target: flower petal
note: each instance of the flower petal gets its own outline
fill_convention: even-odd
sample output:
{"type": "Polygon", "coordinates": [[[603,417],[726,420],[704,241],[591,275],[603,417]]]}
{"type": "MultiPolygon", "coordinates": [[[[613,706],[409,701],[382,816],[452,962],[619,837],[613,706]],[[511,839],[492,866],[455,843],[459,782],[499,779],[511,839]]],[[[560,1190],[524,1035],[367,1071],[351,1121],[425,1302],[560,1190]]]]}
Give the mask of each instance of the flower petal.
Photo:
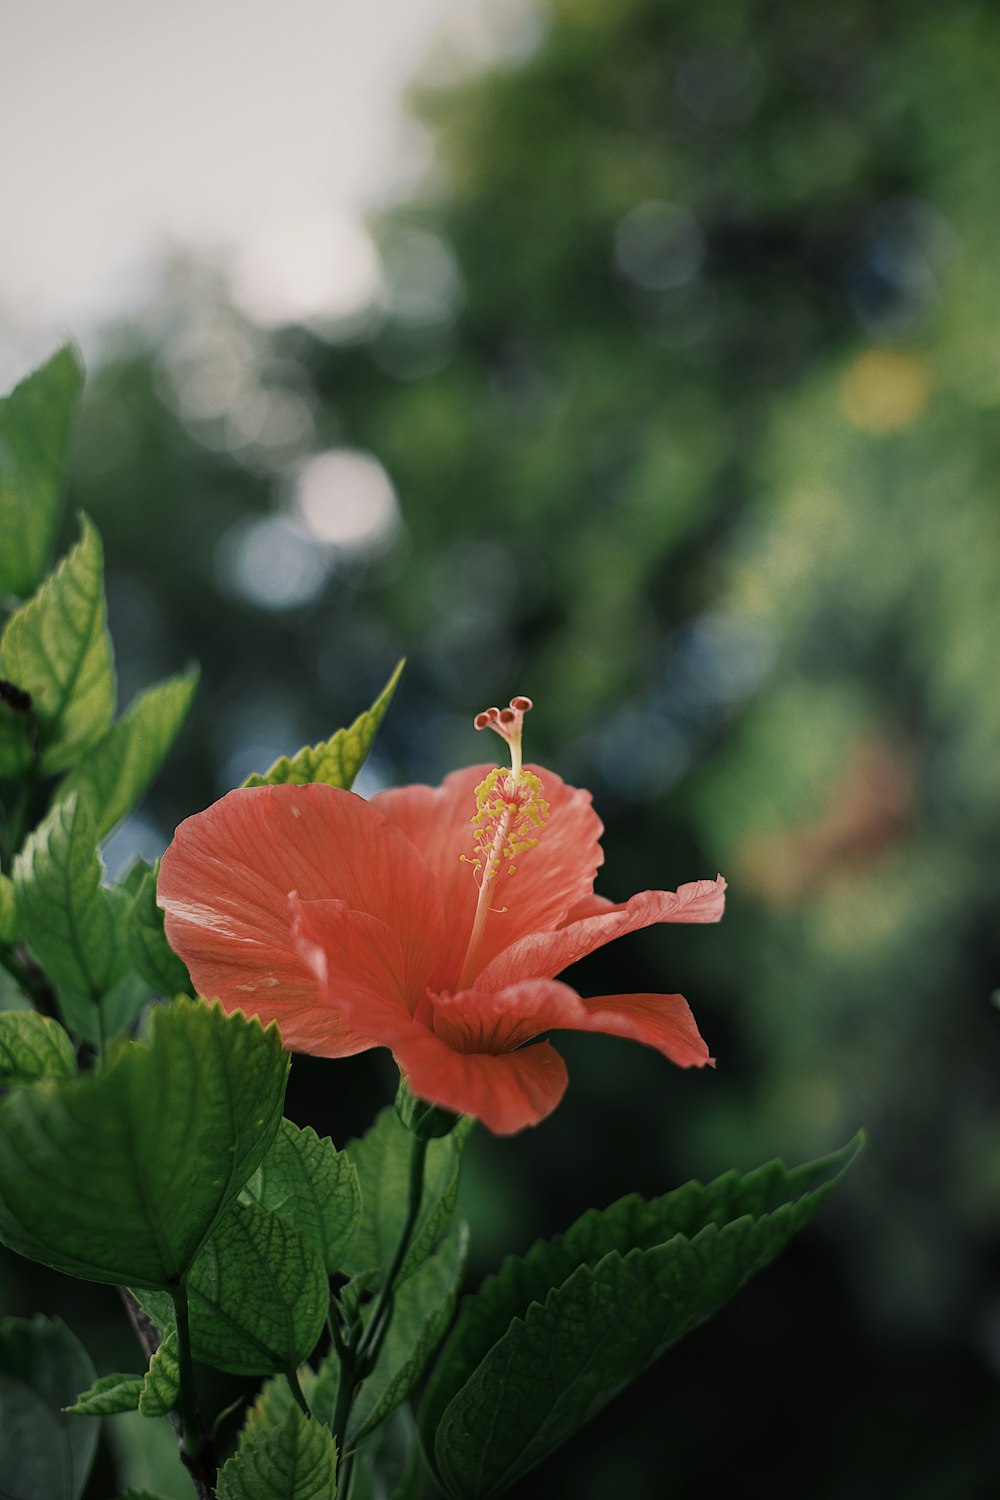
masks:
{"type": "Polygon", "coordinates": [[[520,1047],[547,1030],[571,1030],[601,1032],[624,1037],[650,1045],[678,1066],[702,1066],[712,1061],[685,999],[678,995],[642,994],[605,996],[585,1000],[563,982],[548,980],[527,980],[491,994],[478,990],[433,996],[433,1027],[435,1035],[459,1053],[503,1051],[520,1047]]]}
{"type": "MultiPolygon", "coordinates": [[[[333,1014],[368,1039],[367,1045],[392,1045],[398,1037],[407,1035],[411,1024],[410,999],[407,987],[405,959],[398,939],[387,925],[366,913],[354,911],[340,900],[303,900],[293,895],[290,903],[293,911],[292,932],[299,953],[314,975],[318,989],[320,1017],[316,1024],[318,1032],[322,1017],[333,1014]]],[[[294,1049],[328,1056],[322,1046],[311,1045],[294,1049]]]]}
{"type": "Polygon", "coordinates": [[[506,1053],[457,1052],[424,1028],[418,1028],[420,1035],[414,1033],[394,1049],[395,1058],[413,1093],[448,1110],[473,1115],[495,1134],[508,1135],[539,1122],[556,1108],[566,1089],[568,1077],[564,1061],[547,1041],[506,1053]]]}
{"type": "MultiPolygon", "coordinates": [[[[369,804],[353,794],[322,785],[286,785],[233,791],[202,813],[182,823],[162,860],[157,897],[164,910],[167,936],[189,968],[199,992],[250,1014],[275,1015],[271,991],[287,1009],[309,1009],[321,1001],[314,970],[305,962],[295,943],[288,897],[295,890],[304,901],[335,898],[381,922],[395,934],[403,954],[405,982],[410,992],[421,995],[442,945],[443,917],[436,889],[412,844],[369,804]]],[[[331,1014],[330,1055],[343,1055],[365,1044],[358,1033],[353,1040],[331,1014]]]]}
{"type": "Polygon", "coordinates": [[[681,886],[676,892],[650,891],[639,893],[620,905],[603,905],[603,898],[593,897],[578,904],[576,911],[597,910],[597,914],[579,917],[552,931],[532,933],[511,944],[481,971],[475,982],[476,989],[495,991],[522,980],[553,977],[587,954],[626,933],[659,923],[677,922],[706,923],[718,921],[723,911],[726,882],[720,876],[714,881],[702,880],[681,886]]]}
{"type": "MultiPolygon", "coordinates": [[[[588,792],[571,787],[548,769],[534,765],[526,767],[541,779],[542,793],[551,809],[537,846],[521,855],[514,876],[505,871],[496,878],[491,894],[492,913],[486,927],[479,961],[484,965],[521,936],[557,926],[576,904],[592,891],[595,874],[603,859],[599,841],[603,829],[588,792]]],[[[471,857],[474,847],[472,820],[476,810],[475,790],[494,767],[482,764],[448,775],[440,787],[410,786],[379,793],[370,804],[406,833],[436,878],[448,920],[450,937],[432,983],[443,990],[457,984],[473,923],[478,894],[474,870],[461,856],[471,857]]]]}

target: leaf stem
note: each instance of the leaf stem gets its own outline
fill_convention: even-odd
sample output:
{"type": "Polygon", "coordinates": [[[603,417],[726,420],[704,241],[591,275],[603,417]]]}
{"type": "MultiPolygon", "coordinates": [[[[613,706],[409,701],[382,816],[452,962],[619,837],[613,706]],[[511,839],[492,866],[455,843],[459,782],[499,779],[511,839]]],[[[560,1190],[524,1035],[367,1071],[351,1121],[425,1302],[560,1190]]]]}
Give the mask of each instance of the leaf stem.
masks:
{"type": "Polygon", "coordinates": [[[284,1373],[292,1395],[298,1406],[307,1417],[311,1416],[311,1411],[301,1387],[296,1368],[287,1368],[284,1373]]]}
{"type": "Polygon", "coordinates": [[[174,1307],[178,1346],[179,1384],[177,1407],[185,1453],[193,1457],[199,1456],[203,1442],[202,1426],[198,1406],[191,1347],[189,1312],[186,1286],[182,1283],[170,1289],[174,1307]]]}

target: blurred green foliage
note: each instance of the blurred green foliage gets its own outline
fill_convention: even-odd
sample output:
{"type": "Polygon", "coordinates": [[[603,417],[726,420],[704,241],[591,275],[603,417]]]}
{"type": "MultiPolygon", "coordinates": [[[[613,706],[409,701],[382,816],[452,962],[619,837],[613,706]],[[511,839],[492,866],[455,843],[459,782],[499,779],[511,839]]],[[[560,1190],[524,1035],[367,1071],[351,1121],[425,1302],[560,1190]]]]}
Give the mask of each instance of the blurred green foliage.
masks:
{"type": "MultiPolygon", "coordinates": [[[[107,540],[110,613],[125,693],[199,658],[204,680],[193,723],[145,810],[108,853],[156,855],[175,822],[282,754],[322,738],[373,698],[399,654],[410,660],[366,781],[428,778],[493,752],[472,737],[471,714],[518,691],[534,697],[528,753],[592,789],[608,828],[600,889],[614,897],[724,871],[732,891],[721,929],[645,933],[587,962],[581,990],[684,990],[720,1063],[715,1077],[666,1074],[661,1060],[622,1043],[613,1056],[573,1037],[571,1095],[545,1128],[509,1143],[474,1141],[468,1194],[476,1266],[630,1187],[655,1193],[684,1175],[825,1150],[864,1122],[872,1151],[826,1222],[839,1258],[791,1259],[758,1295],[686,1349],[682,1393],[666,1364],[646,1404],[674,1403],[670,1430],[611,1411],[592,1448],[557,1472],[582,1495],[641,1480],[668,1449],[678,1496],[726,1475],[755,1420],[774,1407],[828,1446],[801,1437],[783,1495],[981,1495],[977,1438],[995,1404],[1000,1168],[997,899],[1000,571],[997,196],[999,15],[983,3],[802,5],[744,0],[549,0],[527,54],[418,94],[436,156],[426,187],[376,226],[386,284],[377,304],[340,325],[257,329],[236,308],[213,272],[176,263],[150,316],[110,332],[75,445],[74,495],[107,540]],[[366,543],[322,543],[302,525],[303,461],[328,450],[374,456],[392,481],[400,515],[366,543]]],[[[308,1118],[339,1140],[358,1127],[386,1079],[359,1059],[352,1117],[308,1118]]],[[[292,1085],[314,1101],[329,1094],[326,1069],[296,1063],[292,1085]]]]}

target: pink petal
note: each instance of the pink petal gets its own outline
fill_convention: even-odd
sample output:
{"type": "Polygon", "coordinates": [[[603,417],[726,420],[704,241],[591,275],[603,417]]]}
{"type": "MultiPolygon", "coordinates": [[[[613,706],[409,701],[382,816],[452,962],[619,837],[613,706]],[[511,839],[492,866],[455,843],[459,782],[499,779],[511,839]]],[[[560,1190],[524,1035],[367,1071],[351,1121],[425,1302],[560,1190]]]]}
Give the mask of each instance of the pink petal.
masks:
{"type": "Polygon", "coordinates": [[[564,1061],[547,1041],[506,1053],[457,1052],[423,1027],[420,1035],[414,1034],[394,1049],[395,1057],[414,1094],[451,1111],[473,1115],[495,1134],[508,1135],[540,1122],[558,1105],[569,1081],[564,1061]]]}
{"type": "MultiPolygon", "coordinates": [[[[302,958],[293,936],[289,896],[294,890],[304,901],[334,898],[377,919],[395,934],[403,954],[405,982],[411,993],[420,994],[438,958],[444,924],[438,895],[424,865],[408,840],[367,803],[353,794],[322,785],[286,786],[234,790],[204,812],[182,823],[163,859],[157,890],[169,940],[189,967],[198,992],[251,1014],[272,1017],[279,1002],[288,1016],[321,1003],[315,973],[302,958]]],[[[326,1055],[346,1055],[370,1043],[330,1012],[324,1034],[326,1055]]]]}
{"type": "Polygon", "coordinates": [[[604,904],[602,898],[592,896],[577,906],[576,911],[597,909],[598,914],[579,917],[550,932],[537,932],[520,938],[497,956],[480,973],[474,984],[478,989],[495,991],[525,979],[553,977],[584,956],[622,935],[658,923],[678,922],[705,923],[719,921],[723,911],[726,882],[719,876],[715,881],[702,880],[681,886],[676,892],[649,891],[640,893],[621,905],[604,904]]]}
{"type": "MultiPolygon", "coordinates": [[[[598,841],[603,830],[587,792],[569,786],[545,767],[527,767],[542,781],[543,795],[550,805],[549,818],[536,847],[520,856],[514,876],[504,871],[493,884],[490,900],[492,910],[479,958],[482,965],[525,934],[548,929],[561,923],[575,904],[591,892],[595,875],[604,858],[598,841]]],[[[493,766],[483,764],[450,774],[439,787],[411,786],[379,793],[371,803],[411,839],[436,879],[448,920],[449,939],[432,981],[435,987],[444,989],[457,984],[474,919],[478,890],[472,866],[460,858],[472,856],[474,845],[472,818],[476,811],[475,791],[493,766]]]]}
{"type": "Polygon", "coordinates": [[[585,1000],[563,982],[549,980],[530,980],[511,985],[499,992],[485,993],[480,989],[432,996],[434,1034],[458,1053],[504,1052],[518,1047],[549,1030],[597,1031],[629,1038],[651,1046],[679,1066],[700,1066],[712,1061],[685,1000],[681,996],[649,994],[604,996],[585,1000]]]}

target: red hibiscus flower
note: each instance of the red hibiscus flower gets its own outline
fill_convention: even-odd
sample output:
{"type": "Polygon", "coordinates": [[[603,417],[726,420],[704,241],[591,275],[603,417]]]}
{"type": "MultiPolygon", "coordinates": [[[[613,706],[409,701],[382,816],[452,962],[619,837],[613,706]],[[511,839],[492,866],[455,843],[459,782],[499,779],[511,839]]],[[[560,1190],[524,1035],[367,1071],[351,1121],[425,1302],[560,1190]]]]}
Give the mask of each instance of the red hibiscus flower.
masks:
{"type": "Polygon", "coordinates": [[[568,1084],[565,1063],[542,1033],[563,1029],[605,1032],[642,1041],[682,1067],[712,1062],[685,1000],[679,995],[621,994],[585,999],[555,977],[578,959],[625,933],[660,922],[715,922],[723,912],[725,881],[701,880],[672,892],[646,891],[619,905],[593,893],[602,829],[587,792],[570,787],[551,771],[521,763],[521,724],[531,700],[515,698],[508,709],[480,714],[475,726],[495,728],[511,744],[511,770],[479,766],[452,773],[439,788],[417,785],[381,792],[370,801],[323,784],[238,789],[181,825],[163,859],[157,890],[170,942],[185,961],[200,994],[278,1024],[289,1050],[340,1058],[374,1046],[389,1046],[413,1093],[441,1107],[476,1116],[497,1134],[512,1133],[547,1116],[568,1084]]]}

